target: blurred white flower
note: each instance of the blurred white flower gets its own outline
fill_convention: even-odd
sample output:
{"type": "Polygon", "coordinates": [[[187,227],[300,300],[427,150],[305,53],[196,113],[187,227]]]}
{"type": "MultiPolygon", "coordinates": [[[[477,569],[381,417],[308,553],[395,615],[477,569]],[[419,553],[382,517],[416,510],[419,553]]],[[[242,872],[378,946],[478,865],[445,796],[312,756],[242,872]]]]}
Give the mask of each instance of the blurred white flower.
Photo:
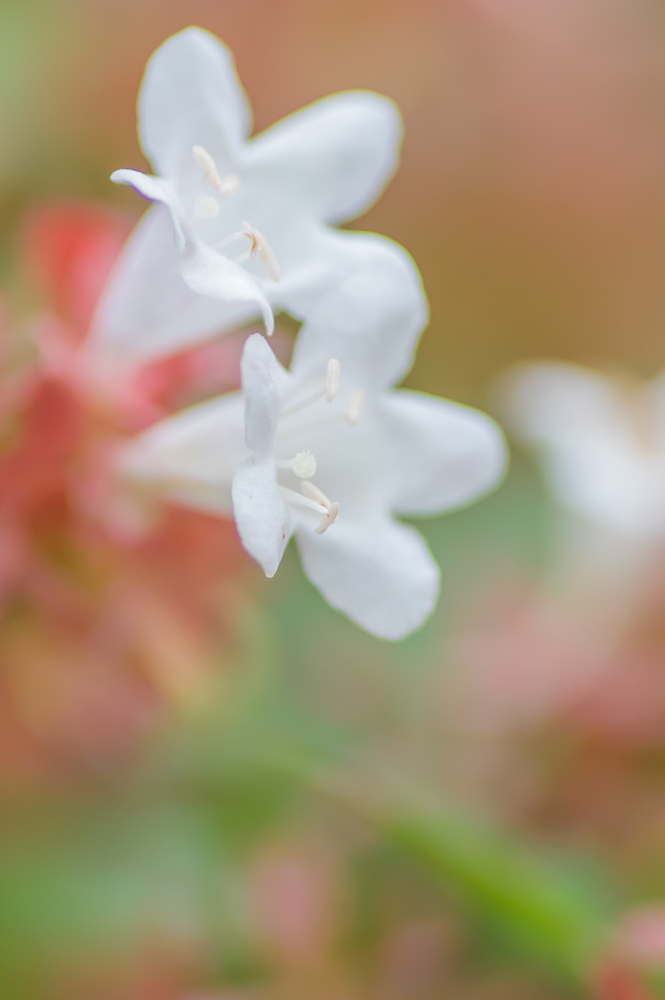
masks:
{"type": "Polygon", "coordinates": [[[540,454],[548,486],[555,497],[564,505],[616,533],[638,541],[665,538],[665,380],[662,376],[644,384],[566,364],[542,363],[515,368],[506,378],[502,388],[507,419],[516,436],[540,454]]]}
{"type": "Polygon", "coordinates": [[[207,402],[166,420],[141,435],[125,456],[125,470],[138,479],[158,486],[173,499],[227,515],[233,510],[242,543],[269,576],[275,574],[290,536],[295,533],[305,571],[328,601],[375,635],[397,640],[418,627],[434,608],[439,588],[439,570],[422,536],[392,515],[433,515],[466,504],[497,485],[507,461],[503,436],[492,420],[476,410],[420,393],[390,389],[408,371],[427,312],[418,275],[398,257],[391,261],[380,260],[351,277],[321,301],[300,333],[290,372],[281,367],[265,339],[258,333],[247,340],[242,362],[243,392],[207,402]]]}
{"type": "Polygon", "coordinates": [[[273,327],[271,307],[286,310],[302,320],[330,286],[380,252],[389,258],[406,252],[382,236],[338,231],[330,227],[358,216],[374,202],[396,168],[402,132],[400,114],[390,99],[360,90],[327,97],[287,118],[249,141],[251,112],[228,49],[212,35],[198,28],[189,28],[164,42],[148,63],[138,99],[138,127],[142,148],[158,176],[149,176],[134,170],[116,170],[111,179],[134,186],[143,196],[156,202],[139,224],[122,255],[99,306],[93,326],[91,350],[127,363],[166,355],[262,314],[269,334],[273,327]]]}

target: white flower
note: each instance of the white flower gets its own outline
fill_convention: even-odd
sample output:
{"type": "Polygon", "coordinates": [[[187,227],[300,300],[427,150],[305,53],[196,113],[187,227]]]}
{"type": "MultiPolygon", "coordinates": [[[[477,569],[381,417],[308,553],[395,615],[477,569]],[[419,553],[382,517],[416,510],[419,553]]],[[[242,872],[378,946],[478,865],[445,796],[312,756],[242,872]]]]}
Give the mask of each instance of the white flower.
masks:
{"type": "Polygon", "coordinates": [[[474,410],[420,393],[390,389],[408,371],[426,313],[422,289],[411,268],[397,258],[388,266],[384,261],[351,277],[320,303],[299,335],[290,372],[285,371],[260,333],[247,340],[242,361],[243,392],[204,403],[154,426],[132,445],[124,466],[135,477],[157,485],[172,499],[223,514],[233,512],[243,545],[271,577],[276,571],[290,536],[295,533],[305,572],[330,603],[377,636],[398,640],[419,626],[434,608],[439,588],[439,570],[421,535],[393,515],[432,515],[466,504],[497,485],[506,463],[502,434],[490,418],[474,410]]]}
{"type": "Polygon", "coordinates": [[[503,390],[511,423],[517,436],[540,453],[549,489],[561,503],[603,526],[636,541],[665,537],[665,378],[661,376],[651,382],[641,384],[567,364],[544,363],[515,369],[506,379],[503,390]]]}
{"type": "Polygon", "coordinates": [[[167,40],[150,58],[139,95],[138,124],[141,145],[158,176],[149,176],[134,170],[116,170],[111,179],[134,186],[143,196],[157,202],[142,219],[124,251],[97,310],[90,350],[131,363],[166,355],[262,314],[269,334],[272,329],[272,308],[286,310],[302,320],[331,285],[379,253],[389,257],[405,253],[394,243],[376,235],[342,232],[330,227],[362,214],[376,199],[396,168],[402,131],[399,113],[392,101],[371,92],[354,91],[327,97],[291,116],[247,142],[252,116],[228,49],[212,35],[198,28],[189,28],[167,40]]]}

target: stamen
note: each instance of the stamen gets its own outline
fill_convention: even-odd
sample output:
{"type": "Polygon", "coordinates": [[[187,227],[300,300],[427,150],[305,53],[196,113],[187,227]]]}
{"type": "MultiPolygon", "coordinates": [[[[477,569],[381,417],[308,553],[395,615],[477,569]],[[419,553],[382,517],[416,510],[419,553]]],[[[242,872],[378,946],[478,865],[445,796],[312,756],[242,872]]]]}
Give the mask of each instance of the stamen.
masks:
{"type": "Polygon", "coordinates": [[[331,358],[328,362],[327,369],[326,390],[325,397],[327,402],[330,403],[334,400],[337,394],[340,380],[340,364],[337,359],[331,358]]]}
{"type": "Polygon", "coordinates": [[[276,468],[289,469],[295,473],[300,479],[309,479],[315,475],[317,466],[315,458],[310,451],[298,453],[291,459],[275,459],[276,468]]]}
{"type": "Polygon", "coordinates": [[[315,530],[315,532],[321,534],[325,532],[329,526],[337,521],[339,516],[340,506],[339,502],[331,502],[322,491],[309,481],[305,481],[301,483],[301,491],[312,500],[318,503],[326,510],[322,520],[315,530]]]}
{"type": "Polygon", "coordinates": [[[333,502],[320,523],[315,529],[315,533],[323,534],[331,524],[333,524],[338,520],[340,507],[339,502],[333,502]]]}
{"type": "Polygon", "coordinates": [[[332,358],[328,361],[327,372],[326,385],[325,389],[314,393],[284,410],[280,414],[280,420],[294,414],[325,397],[327,402],[331,402],[335,399],[338,389],[340,377],[340,365],[338,360],[332,358]]]}
{"type": "Polygon", "coordinates": [[[294,404],[290,407],[281,411],[279,418],[281,420],[291,416],[317,401],[323,398],[325,394],[325,390],[319,391],[294,404]]]}
{"type": "Polygon", "coordinates": [[[331,507],[331,503],[324,493],[312,483],[308,481],[305,481],[300,484],[301,492],[319,504],[327,510],[331,507]]]}
{"type": "Polygon", "coordinates": [[[364,391],[356,388],[351,394],[345,416],[347,423],[351,426],[355,426],[358,421],[364,401],[364,391]]]}
{"type": "Polygon", "coordinates": [[[210,183],[213,188],[221,194],[223,194],[223,186],[215,163],[212,157],[203,146],[196,145],[192,147],[192,151],[194,158],[202,169],[206,180],[210,183]]]}
{"type": "Polygon", "coordinates": [[[240,239],[245,237],[245,233],[240,231],[233,233],[219,241],[214,246],[215,249],[219,250],[232,243],[240,239]]]}
{"type": "Polygon", "coordinates": [[[251,256],[251,252],[244,252],[231,258],[230,258],[233,262],[237,264],[241,264],[245,263],[249,260],[251,256]]]}
{"type": "Polygon", "coordinates": [[[220,210],[220,206],[217,200],[213,196],[203,195],[195,198],[194,208],[195,214],[200,218],[208,220],[213,219],[217,216],[220,210]]]}
{"type": "Polygon", "coordinates": [[[320,514],[326,514],[327,510],[324,506],[305,496],[289,488],[281,485],[277,487],[280,494],[286,502],[305,507],[314,511],[320,514]]]}
{"type": "MultiPolygon", "coordinates": [[[[307,431],[311,432],[330,425],[338,424],[340,420],[344,419],[344,415],[339,413],[335,413],[316,421],[307,423],[307,431]]],[[[302,434],[302,428],[298,422],[291,426],[287,425],[285,426],[281,424],[282,416],[290,417],[298,410],[303,408],[299,406],[291,411],[280,415],[280,436],[285,436],[297,434],[302,434]]],[[[314,402],[312,400],[307,402],[314,402]]]]}
{"type": "Polygon", "coordinates": [[[281,273],[276,259],[265,237],[248,222],[242,220],[241,225],[243,234],[247,236],[251,241],[250,257],[253,259],[259,259],[263,265],[269,277],[276,282],[280,281],[281,273]]]}

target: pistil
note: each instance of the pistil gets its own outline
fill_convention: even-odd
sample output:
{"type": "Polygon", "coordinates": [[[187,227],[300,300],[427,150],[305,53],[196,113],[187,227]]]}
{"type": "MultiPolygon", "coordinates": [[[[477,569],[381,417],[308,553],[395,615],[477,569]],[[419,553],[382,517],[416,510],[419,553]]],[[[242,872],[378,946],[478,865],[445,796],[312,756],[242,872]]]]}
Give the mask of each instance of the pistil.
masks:
{"type": "Polygon", "coordinates": [[[310,479],[315,475],[317,466],[316,459],[310,451],[297,453],[292,459],[275,459],[276,468],[291,469],[300,479],[310,479]]]}

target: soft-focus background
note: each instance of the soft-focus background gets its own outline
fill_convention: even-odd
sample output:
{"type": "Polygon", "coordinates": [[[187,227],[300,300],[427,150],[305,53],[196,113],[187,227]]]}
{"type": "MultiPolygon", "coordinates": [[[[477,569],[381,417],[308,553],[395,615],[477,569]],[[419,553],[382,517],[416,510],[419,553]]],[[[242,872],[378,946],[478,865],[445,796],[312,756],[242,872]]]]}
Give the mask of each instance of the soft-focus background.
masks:
{"type": "MultiPolygon", "coordinates": [[[[306,1000],[561,1000],[573,996],[636,1000],[661,995],[665,958],[665,573],[655,573],[617,623],[617,597],[574,574],[561,558],[562,516],[547,496],[534,463],[516,450],[508,480],[491,499],[423,527],[443,570],[443,597],[433,620],[413,638],[394,646],[370,638],[325,606],[289,553],[276,579],[267,582],[239,550],[231,527],[173,510],[154,541],[128,542],[126,525],[105,533],[68,509],[58,469],[85,467],[92,433],[99,454],[118,429],[101,415],[81,439],[78,410],[53,367],[36,381],[26,376],[35,342],[59,342],[63,323],[81,336],[95,286],[142,207],[134,194],[107,181],[113,168],[144,166],[136,141],[134,104],[145,61],[166,36],[192,23],[210,29],[232,48],[259,130],[304,104],[338,90],[370,87],[397,100],[407,125],[401,170],[378,204],[355,226],[387,234],[408,248],[422,271],[433,314],[408,385],[494,411],[496,376],[511,362],[545,356],[652,375],[665,363],[665,6],[647,0],[0,0],[0,273],[3,301],[0,570],[0,996],[5,1000],[306,1000]],[[58,424],[59,443],[43,450],[39,428],[58,424]]],[[[100,496],[84,482],[80,509],[99,508],[100,496]]]]}

